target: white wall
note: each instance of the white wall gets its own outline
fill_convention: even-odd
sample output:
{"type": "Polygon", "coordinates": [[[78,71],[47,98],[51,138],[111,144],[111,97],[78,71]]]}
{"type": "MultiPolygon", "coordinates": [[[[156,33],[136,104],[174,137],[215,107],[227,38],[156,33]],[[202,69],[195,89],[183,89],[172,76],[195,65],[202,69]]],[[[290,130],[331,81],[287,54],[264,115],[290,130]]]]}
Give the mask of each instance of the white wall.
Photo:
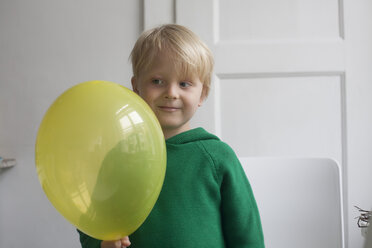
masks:
{"type": "Polygon", "coordinates": [[[78,83],[91,80],[105,80],[121,83],[126,86],[130,86],[131,68],[128,59],[131,48],[142,29],[142,1],[134,0],[112,0],[108,1],[94,0],[32,0],[0,0],[0,156],[17,158],[17,166],[0,172],[0,248],[25,247],[79,247],[78,236],[75,230],[54,208],[46,198],[38,181],[34,161],[34,145],[38,127],[45,112],[54,99],[66,89],[78,83]]]}

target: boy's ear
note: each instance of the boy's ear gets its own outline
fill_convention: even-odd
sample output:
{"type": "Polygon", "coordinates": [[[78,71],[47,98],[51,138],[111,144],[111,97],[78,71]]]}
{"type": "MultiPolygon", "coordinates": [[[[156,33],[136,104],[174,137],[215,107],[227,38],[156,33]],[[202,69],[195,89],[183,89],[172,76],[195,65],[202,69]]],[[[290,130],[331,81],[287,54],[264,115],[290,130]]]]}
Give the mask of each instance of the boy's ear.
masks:
{"type": "Polygon", "coordinates": [[[139,92],[138,91],[136,78],[133,76],[131,79],[132,89],[134,92],[138,94],[139,92]]]}

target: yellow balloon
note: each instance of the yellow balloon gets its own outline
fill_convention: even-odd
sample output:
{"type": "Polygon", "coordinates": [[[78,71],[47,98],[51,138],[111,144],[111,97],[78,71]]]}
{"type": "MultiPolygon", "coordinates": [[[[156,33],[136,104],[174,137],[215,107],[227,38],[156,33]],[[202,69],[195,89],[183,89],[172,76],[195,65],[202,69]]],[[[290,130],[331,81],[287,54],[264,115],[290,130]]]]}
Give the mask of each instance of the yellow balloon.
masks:
{"type": "Polygon", "coordinates": [[[166,151],[164,137],[156,117],[148,105],[136,94],[123,86],[108,81],[91,81],[79,84],[69,89],[56,99],[45,115],[39,128],[35,149],[36,153],[35,157],[38,176],[43,189],[48,198],[54,206],[63,216],[80,230],[93,237],[104,240],[115,240],[128,235],[135,231],[144,221],[152,209],[159,195],[164,180],[166,167],[166,151]]]}

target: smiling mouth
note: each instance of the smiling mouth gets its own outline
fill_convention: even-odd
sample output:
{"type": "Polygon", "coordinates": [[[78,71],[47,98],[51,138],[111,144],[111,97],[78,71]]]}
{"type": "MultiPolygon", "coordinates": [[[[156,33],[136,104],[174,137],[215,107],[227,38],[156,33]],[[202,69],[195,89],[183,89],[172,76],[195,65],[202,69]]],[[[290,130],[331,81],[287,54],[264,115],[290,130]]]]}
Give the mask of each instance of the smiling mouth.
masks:
{"type": "Polygon", "coordinates": [[[159,106],[158,108],[163,111],[169,112],[173,112],[178,110],[180,109],[176,107],[164,106],[159,106]]]}

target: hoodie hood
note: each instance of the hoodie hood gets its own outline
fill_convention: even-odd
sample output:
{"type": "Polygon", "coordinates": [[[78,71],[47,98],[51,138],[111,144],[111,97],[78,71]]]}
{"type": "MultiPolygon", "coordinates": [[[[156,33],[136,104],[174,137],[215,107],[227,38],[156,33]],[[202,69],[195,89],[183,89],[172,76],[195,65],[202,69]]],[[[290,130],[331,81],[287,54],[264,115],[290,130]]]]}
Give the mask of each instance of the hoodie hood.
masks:
{"type": "Polygon", "coordinates": [[[207,132],[206,130],[200,127],[198,128],[192,129],[182,133],[176,135],[166,140],[166,144],[183,144],[196,141],[207,140],[218,140],[220,139],[216,136],[207,132]]]}

